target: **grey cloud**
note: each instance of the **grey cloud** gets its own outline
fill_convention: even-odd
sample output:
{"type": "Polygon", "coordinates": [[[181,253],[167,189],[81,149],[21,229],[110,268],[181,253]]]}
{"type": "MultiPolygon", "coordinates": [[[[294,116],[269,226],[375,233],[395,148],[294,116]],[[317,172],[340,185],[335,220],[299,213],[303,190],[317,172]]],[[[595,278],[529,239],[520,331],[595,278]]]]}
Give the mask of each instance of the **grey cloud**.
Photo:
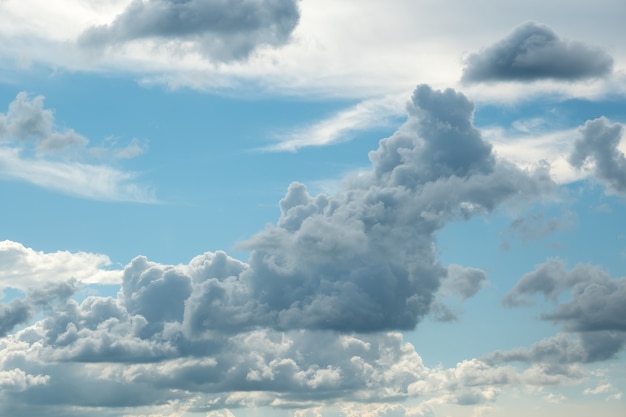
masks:
{"type": "Polygon", "coordinates": [[[567,290],[571,291],[570,301],[558,304],[555,311],[542,315],[544,319],[563,323],[569,331],[590,331],[603,330],[626,331],[626,304],[622,301],[626,300],[626,278],[613,279],[604,271],[596,267],[587,265],[578,265],[569,271],[565,269],[564,263],[557,259],[552,259],[540,265],[535,270],[523,276],[515,286],[503,299],[503,304],[511,306],[528,303],[531,296],[540,292],[546,298],[556,303],[559,295],[567,290]]]}
{"type": "Polygon", "coordinates": [[[55,130],[53,111],[44,108],[44,99],[41,95],[32,99],[24,92],[20,92],[14,101],[10,103],[8,111],[5,115],[0,114],[0,139],[5,141],[18,140],[22,144],[34,143],[37,152],[44,153],[57,152],[68,148],[85,146],[89,141],[71,129],[61,132],[55,130]]]}
{"type": "Polygon", "coordinates": [[[16,326],[20,324],[26,323],[30,320],[32,313],[32,309],[29,303],[19,299],[15,299],[8,303],[0,303],[0,337],[3,337],[11,331],[16,326]]]}
{"type": "Polygon", "coordinates": [[[482,270],[474,268],[465,267],[458,265],[450,265],[448,268],[448,276],[444,281],[442,285],[441,292],[443,296],[455,296],[463,300],[473,297],[486,283],[486,273],[482,270]]]}
{"type": "Polygon", "coordinates": [[[494,364],[505,362],[517,362],[555,364],[590,363],[609,360],[617,355],[622,349],[626,343],[626,333],[611,331],[598,331],[578,334],[560,333],[555,336],[541,340],[528,348],[521,348],[505,351],[497,351],[488,355],[484,359],[487,363],[494,364]]]}
{"type": "Polygon", "coordinates": [[[626,196],[626,157],[618,148],[622,135],[623,129],[621,124],[616,123],[611,124],[606,118],[602,117],[588,122],[580,129],[581,137],[575,141],[573,152],[569,155],[569,163],[576,168],[585,168],[590,165],[590,169],[594,176],[604,183],[612,190],[626,196]]]}
{"type": "Polygon", "coordinates": [[[566,270],[563,262],[555,258],[540,265],[533,271],[523,276],[516,285],[503,299],[503,304],[511,306],[527,304],[532,295],[541,294],[556,305],[555,310],[541,315],[542,319],[562,324],[564,329],[574,335],[562,334],[539,342],[529,349],[519,349],[506,352],[496,352],[489,358],[494,361],[556,362],[561,363],[602,361],[612,358],[626,346],[626,278],[613,279],[604,271],[596,267],[587,265],[578,265],[570,270],[566,270]],[[569,291],[569,301],[559,302],[559,295],[569,291]]]}
{"type": "Polygon", "coordinates": [[[612,71],[613,59],[606,53],[600,49],[591,47],[579,42],[570,42],[561,40],[549,27],[532,22],[527,22],[517,27],[505,38],[491,46],[468,56],[463,70],[462,81],[466,83],[492,81],[531,81],[543,79],[573,80],[604,76],[612,71]]]}
{"type": "MultiPolygon", "coordinates": [[[[542,212],[524,217],[519,217],[512,221],[508,229],[503,234],[505,238],[519,238],[524,244],[534,240],[540,239],[551,234],[556,233],[569,228],[575,223],[576,219],[572,213],[562,213],[559,217],[551,218],[547,218],[542,212]]],[[[503,240],[503,247],[508,247],[508,240],[503,240]]]]}
{"type": "Polygon", "coordinates": [[[166,267],[148,262],[145,257],[138,257],[127,266],[124,272],[122,291],[124,304],[129,313],[143,315],[149,322],[182,321],[184,310],[184,303],[191,293],[190,278],[173,267],[166,267]]]}
{"type": "Polygon", "coordinates": [[[430,316],[438,321],[445,322],[453,321],[458,319],[458,315],[453,308],[446,304],[446,299],[453,297],[458,299],[462,302],[474,296],[486,283],[486,274],[483,270],[455,265],[449,265],[447,268],[447,276],[442,280],[442,284],[437,294],[437,298],[431,306],[430,312],[430,316]]]}
{"type": "Polygon", "coordinates": [[[111,24],[91,27],[80,36],[79,42],[82,46],[90,48],[119,44],[139,39],[154,38],[162,41],[193,42],[196,49],[212,58],[225,61],[244,58],[261,45],[277,46],[286,43],[299,20],[299,8],[297,0],[239,0],[235,1],[215,0],[208,1],[198,0],[152,0],[146,1],[134,0],[111,24]]]}
{"type": "Polygon", "coordinates": [[[626,278],[612,279],[608,279],[592,282],[578,283],[572,287],[571,301],[560,304],[554,312],[545,314],[541,317],[547,320],[564,323],[566,328],[573,331],[588,331],[607,330],[626,331],[626,292],[626,278]]]}
{"type": "Polygon", "coordinates": [[[29,290],[25,299],[17,298],[8,303],[0,303],[0,337],[4,337],[15,327],[22,324],[27,324],[35,314],[42,310],[47,311],[53,310],[56,305],[63,305],[75,293],[76,289],[73,281],[57,283],[50,283],[45,285],[41,288],[29,290]]]}
{"type": "Polygon", "coordinates": [[[559,363],[589,362],[590,358],[589,355],[582,344],[580,338],[564,333],[559,333],[558,335],[539,341],[529,348],[520,348],[507,351],[497,351],[484,358],[485,362],[492,363],[511,362],[515,361],[524,362],[559,363]]]}
{"type": "Polygon", "coordinates": [[[496,162],[490,147],[471,123],[473,105],[465,96],[452,90],[436,91],[427,86],[418,86],[409,105],[409,120],[395,135],[381,141],[378,150],[369,153],[373,168],[369,174],[347,179],[346,189],[334,196],[310,196],[303,184],[292,184],[281,204],[281,216],[277,226],[270,226],[245,243],[244,247],[251,250],[250,268],[241,275],[242,282],[249,286],[254,299],[270,309],[278,328],[325,328],[346,331],[373,331],[387,329],[412,329],[428,311],[446,271],[437,261],[433,243],[435,233],[450,219],[488,212],[505,201],[524,195],[537,195],[551,188],[550,176],[542,171],[532,174],[526,173],[505,162],[496,162]]]}
{"type": "Polygon", "coordinates": [[[429,312],[429,316],[435,320],[441,322],[448,322],[457,321],[458,317],[457,313],[450,307],[444,303],[440,300],[435,300],[432,304],[429,312]]]}

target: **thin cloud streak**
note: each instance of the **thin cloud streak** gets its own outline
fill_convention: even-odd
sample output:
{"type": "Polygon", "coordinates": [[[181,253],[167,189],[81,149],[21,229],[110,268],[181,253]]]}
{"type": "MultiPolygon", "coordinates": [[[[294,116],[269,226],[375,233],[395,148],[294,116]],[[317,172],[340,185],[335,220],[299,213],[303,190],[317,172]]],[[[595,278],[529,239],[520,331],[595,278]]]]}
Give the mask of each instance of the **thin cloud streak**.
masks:
{"type": "Polygon", "coordinates": [[[138,175],[136,173],[126,172],[104,165],[93,165],[77,162],[66,162],[52,161],[30,158],[21,158],[17,149],[0,149],[0,178],[24,181],[54,191],[73,196],[102,201],[147,203],[152,204],[158,203],[153,190],[135,183],[138,175]]]}
{"type": "Polygon", "coordinates": [[[388,125],[391,120],[405,113],[406,95],[394,95],[365,100],[350,108],[343,110],[332,116],[313,124],[297,128],[290,132],[279,136],[279,142],[262,148],[261,150],[274,152],[287,151],[293,152],[305,147],[330,145],[347,140],[359,132],[388,125]]]}

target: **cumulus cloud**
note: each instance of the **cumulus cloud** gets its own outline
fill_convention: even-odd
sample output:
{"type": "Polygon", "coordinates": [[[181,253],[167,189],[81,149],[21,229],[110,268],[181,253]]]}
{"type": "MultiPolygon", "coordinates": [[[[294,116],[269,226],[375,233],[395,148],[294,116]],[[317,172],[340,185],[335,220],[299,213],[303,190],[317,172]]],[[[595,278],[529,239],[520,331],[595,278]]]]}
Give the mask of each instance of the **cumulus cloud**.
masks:
{"type": "Polygon", "coordinates": [[[471,123],[473,104],[463,95],[452,90],[437,91],[423,85],[416,89],[409,106],[409,120],[397,133],[381,141],[378,149],[370,153],[372,172],[346,179],[345,190],[333,196],[310,196],[303,184],[292,184],[281,204],[281,216],[276,226],[271,226],[247,241],[243,246],[251,251],[250,268],[242,275],[258,303],[270,309],[279,328],[305,327],[366,331],[389,329],[412,329],[427,312],[446,270],[437,262],[434,250],[434,235],[449,219],[464,218],[490,211],[503,202],[521,195],[537,195],[551,188],[550,176],[544,171],[528,173],[495,158],[490,147],[471,123]]]}
{"type": "Polygon", "coordinates": [[[579,42],[572,42],[561,40],[549,27],[532,22],[527,22],[514,29],[507,37],[477,53],[470,54],[465,61],[462,78],[464,83],[499,81],[522,81],[526,82],[543,79],[574,80],[603,76],[608,74],[612,71],[613,59],[606,53],[600,49],[591,47],[579,42]]]}
{"type": "Polygon", "coordinates": [[[137,174],[123,171],[104,163],[90,163],[85,160],[98,155],[103,158],[109,156],[113,159],[135,156],[141,153],[142,147],[135,141],[125,148],[113,149],[88,147],[89,140],[72,129],[60,130],[56,128],[53,111],[44,107],[44,96],[31,97],[22,91],[9,106],[6,114],[0,113],[0,178],[23,181],[63,193],[96,200],[150,202],[155,202],[153,191],[137,183],[137,174]]]}
{"type": "Polygon", "coordinates": [[[626,195],[626,156],[618,149],[622,135],[623,129],[621,124],[610,123],[606,118],[602,117],[594,120],[587,121],[580,131],[580,137],[575,140],[573,152],[569,155],[569,163],[576,168],[589,170],[598,180],[604,183],[613,191],[622,195],[626,195]]]}
{"type": "Polygon", "coordinates": [[[92,27],[83,32],[78,41],[85,48],[101,47],[107,45],[117,45],[140,39],[153,39],[167,43],[173,43],[176,47],[184,49],[191,44],[192,49],[218,61],[225,61],[244,58],[261,45],[279,46],[286,43],[299,20],[298,0],[239,0],[234,2],[221,0],[202,1],[198,0],[135,0],[109,24],[92,27]]]}

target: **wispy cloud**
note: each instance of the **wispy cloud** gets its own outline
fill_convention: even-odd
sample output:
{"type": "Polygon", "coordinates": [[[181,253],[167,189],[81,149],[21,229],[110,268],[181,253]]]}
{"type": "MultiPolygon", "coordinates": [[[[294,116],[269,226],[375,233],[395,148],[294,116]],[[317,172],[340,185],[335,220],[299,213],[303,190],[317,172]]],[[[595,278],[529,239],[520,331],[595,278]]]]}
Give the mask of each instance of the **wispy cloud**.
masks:
{"type": "Polygon", "coordinates": [[[326,146],[346,140],[358,132],[387,125],[395,118],[405,114],[405,106],[408,99],[405,95],[391,95],[383,97],[365,100],[350,108],[343,110],[328,118],[309,125],[299,127],[289,132],[278,135],[278,142],[267,146],[261,149],[268,151],[296,151],[301,148],[315,146],[326,146]]]}
{"type": "Polygon", "coordinates": [[[19,93],[16,98],[10,105],[6,114],[0,113],[0,178],[7,180],[17,180],[27,182],[54,191],[83,198],[105,201],[126,201],[146,203],[153,203],[157,201],[152,188],[137,183],[138,173],[124,171],[106,163],[118,159],[127,159],[142,154],[144,147],[135,139],[126,147],[89,147],[89,140],[71,129],[60,130],[56,128],[53,112],[44,108],[42,95],[31,99],[26,93],[19,93]],[[86,161],[98,157],[105,162],[91,163],[86,161]]]}

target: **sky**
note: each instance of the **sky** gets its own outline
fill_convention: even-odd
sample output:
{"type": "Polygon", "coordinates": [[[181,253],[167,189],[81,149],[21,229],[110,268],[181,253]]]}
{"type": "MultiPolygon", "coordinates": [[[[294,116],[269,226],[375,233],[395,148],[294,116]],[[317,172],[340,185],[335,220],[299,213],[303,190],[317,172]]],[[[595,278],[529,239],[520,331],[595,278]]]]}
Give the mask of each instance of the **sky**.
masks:
{"type": "Polygon", "coordinates": [[[619,0],[571,1],[289,0],[0,0],[0,415],[130,417],[353,417],[624,416],[626,405],[626,36],[626,6],[619,0]]]}

